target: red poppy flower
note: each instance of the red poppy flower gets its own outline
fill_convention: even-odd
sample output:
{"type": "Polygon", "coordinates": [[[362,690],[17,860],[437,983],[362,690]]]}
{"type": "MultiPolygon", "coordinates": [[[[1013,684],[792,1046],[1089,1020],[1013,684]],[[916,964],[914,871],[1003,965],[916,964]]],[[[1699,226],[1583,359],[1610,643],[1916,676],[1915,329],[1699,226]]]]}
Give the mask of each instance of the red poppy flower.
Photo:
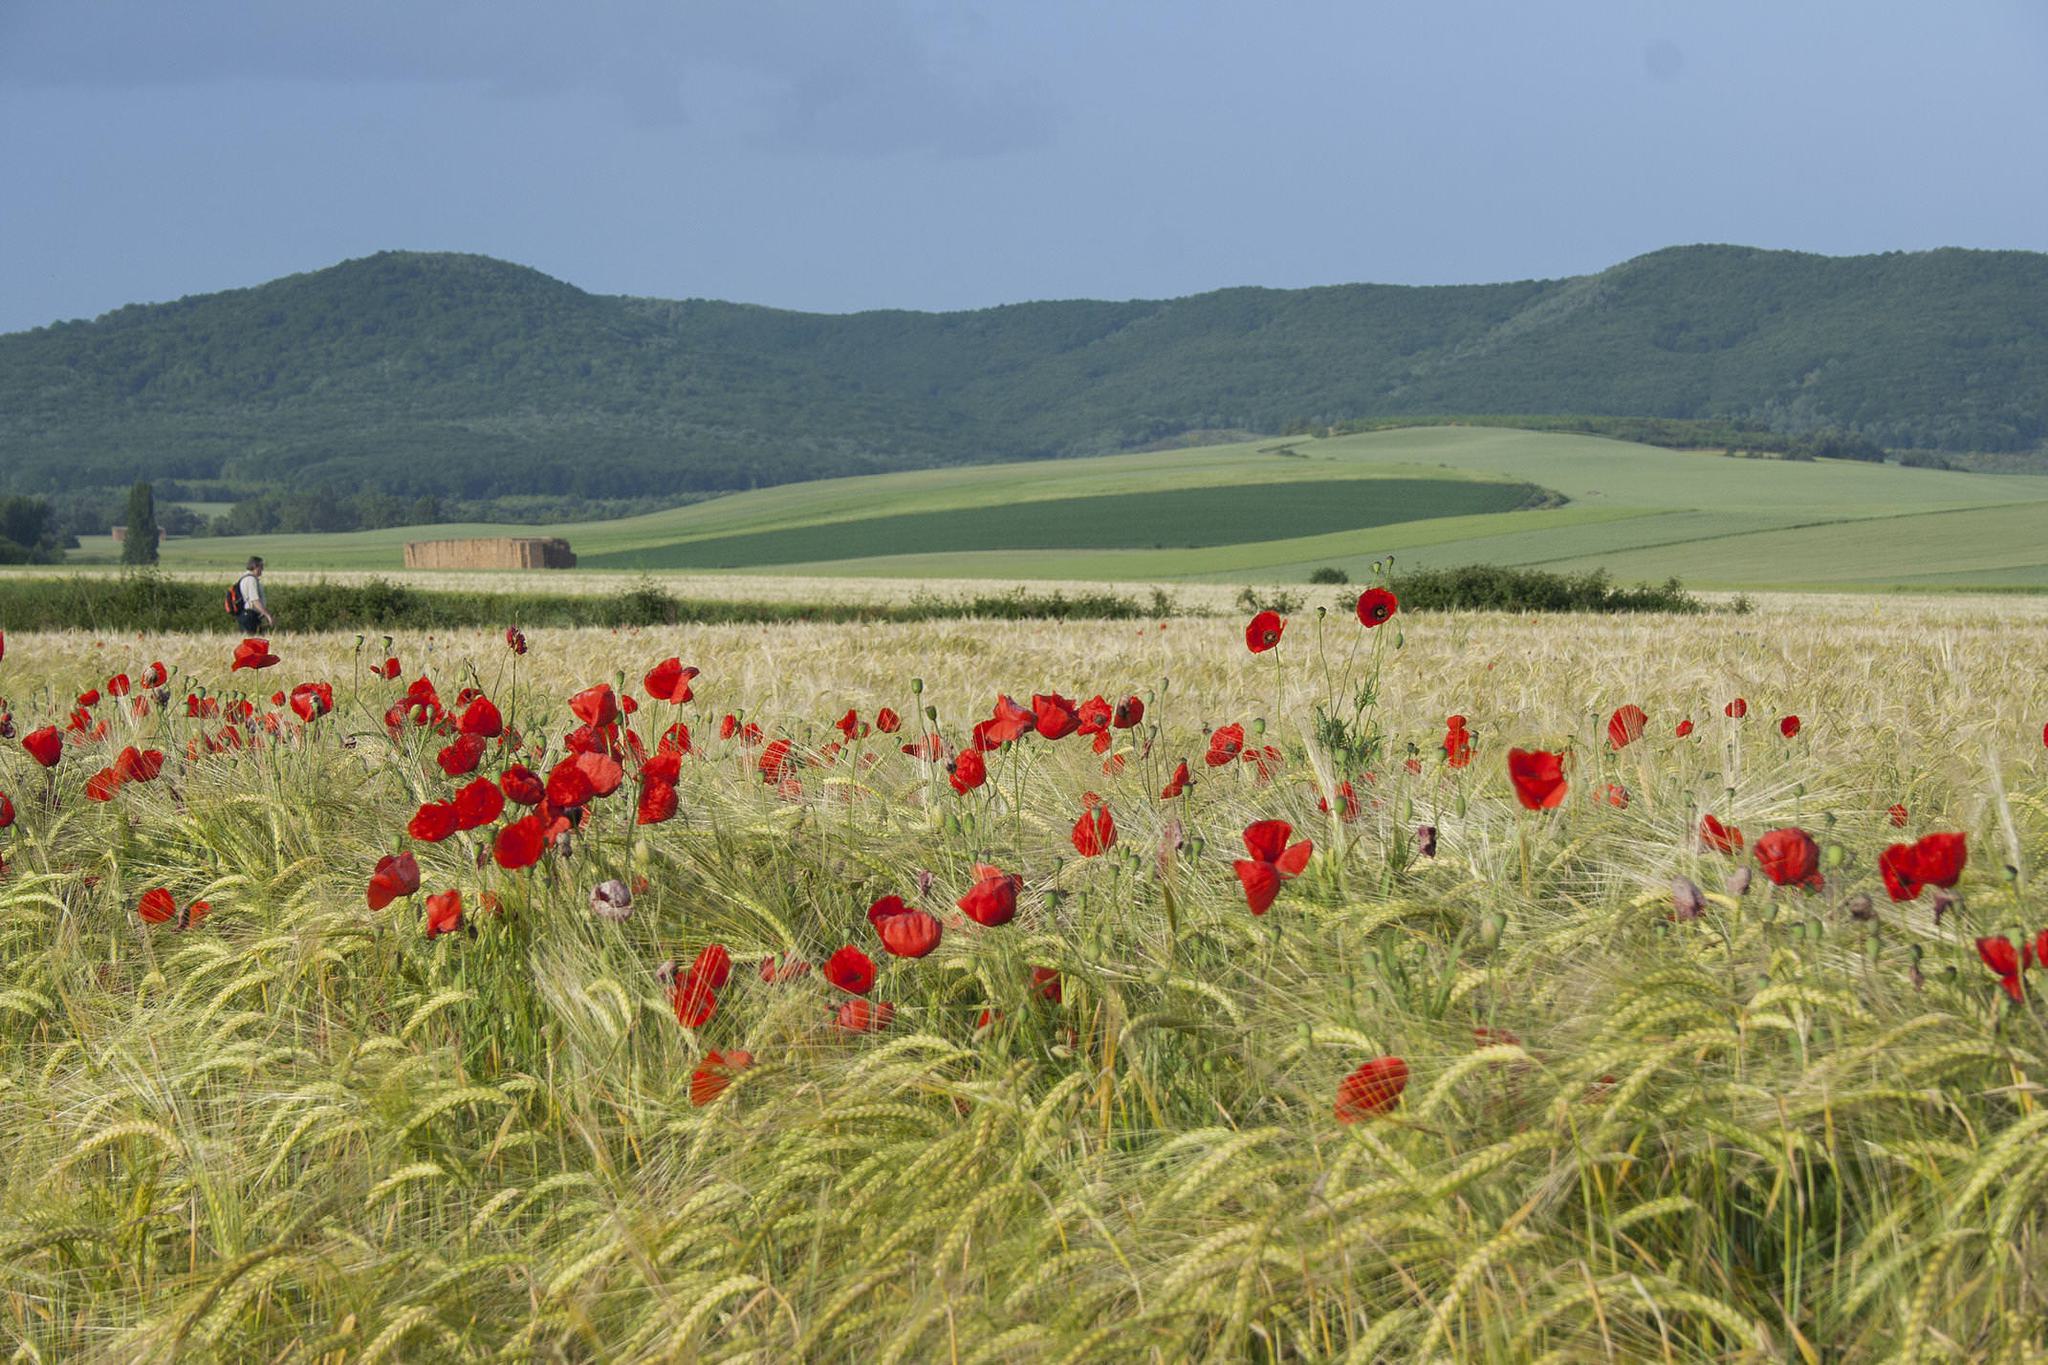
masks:
{"type": "Polygon", "coordinates": [[[900,716],[890,707],[882,707],[875,716],[874,729],[882,734],[894,734],[900,729],[901,721],[900,716]]]}
{"type": "Polygon", "coordinates": [[[624,774],[622,766],[617,759],[605,753],[585,752],[576,755],[572,761],[588,782],[593,796],[601,798],[611,795],[622,783],[624,774]]]}
{"type": "Polygon", "coordinates": [[[269,641],[253,637],[241,641],[235,648],[231,665],[231,672],[246,669],[263,669],[274,665],[280,661],[278,656],[270,651],[269,641]]]}
{"type": "Polygon", "coordinates": [[[1746,699],[1739,697],[1724,706],[1724,713],[1727,717],[1740,720],[1746,716],[1748,708],[1746,699]]]}
{"type": "Polygon", "coordinates": [[[54,768],[60,761],[62,754],[62,739],[55,726],[45,726],[23,736],[21,740],[22,747],[44,768],[54,768]]]}
{"type": "Polygon", "coordinates": [[[460,718],[459,729],[464,735],[485,738],[496,738],[503,734],[504,728],[502,714],[493,702],[485,697],[477,697],[469,703],[460,718]]]}
{"type": "Polygon", "coordinates": [[[764,783],[772,785],[780,782],[785,774],[785,770],[795,767],[790,758],[792,743],[789,739],[779,739],[767,745],[758,759],[757,766],[764,783]]]}
{"type": "MultiPolygon", "coordinates": [[[[1340,818],[1346,824],[1354,822],[1364,813],[1352,783],[1348,778],[1339,782],[1335,794],[1339,802],[1340,818]]],[[[1329,813],[1332,807],[1330,797],[1326,795],[1319,797],[1319,810],[1324,813],[1329,813]]]]}
{"type": "Polygon", "coordinates": [[[849,708],[834,724],[846,739],[850,741],[867,733],[867,728],[859,722],[856,709],[849,708]]]}
{"type": "Polygon", "coordinates": [[[850,944],[835,951],[823,966],[823,975],[831,985],[850,994],[866,996],[873,987],[876,974],[875,964],[865,953],[850,944]]]}
{"type": "Polygon", "coordinates": [[[15,810],[11,799],[4,793],[0,793],[0,829],[5,829],[13,825],[15,821],[15,810]]]}
{"type": "Polygon", "coordinates": [[[461,893],[459,889],[452,889],[426,898],[426,910],[425,933],[428,940],[458,930],[463,923],[461,893]]]}
{"type": "Polygon", "coordinates": [[[1083,858],[1091,858],[1099,855],[1115,845],[1118,837],[1113,817],[1107,804],[1090,804],[1073,826],[1071,840],[1076,850],[1083,858]]]}
{"type": "Polygon", "coordinates": [[[1448,725],[1443,745],[1447,766],[1454,768],[1462,768],[1470,764],[1472,753],[1472,741],[1470,733],[1465,728],[1463,716],[1452,716],[1448,725]]]}
{"type": "Polygon", "coordinates": [[[1205,762],[1212,767],[1221,767],[1237,759],[1242,751],[1245,739],[1244,726],[1234,723],[1220,727],[1210,735],[1205,762]]]}
{"type": "Polygon", "coordinates": [[[500,775],[499,784],[506,797],[517,804],[529,807],[539,805],[546,797],[546,787],[537,774],[522,765],[514,765],[500,775]]]}
{"type": "Polygon", "coordinates": [[[1788,739],[1794,737],[1800,732],[1801,726],[1800,718],[1796,715],[1787,715],[1781,719],[1779,726],[1782,736],[1788,739]]]}
{"type": "Polygon", "coordinates": [[[1356,606],[1356,613],[1360,623],[1368,628],[1377,627],[1390,619],[1398,610],[1398,600],[1394,593],[1383,588],[1368,589],[1359,596],[1356,606]]]}
{"type": "Polygon", "coordinates": [[[1606,786],[1604,798],[1609,805],[1624,809],[1630,804],[1630,794],[1625,786],[1610,783],[1606,786]]]}
{"type": "Polygon", "coordinates": [[[1694,723],[1688,718],[1679,723],[1675,730],[1675,735],[1680,738],[1688,737],[1694,730],[1694,723]]]}
{"type": "Polygon", "coordinates": [[[528,642],[522,631],[513,627],[507,627],[504,636],[507,646],[516,655],[525,655],[528,651],[528,642]]]}
{"type": "Polygon", "coordinates": [[[690,977],[702,979],[712,990],[723,989],[729,979],[731,967],[730,953],[723,945],[715,942],[706,945],[694,959],[689,972],[690,977]]]}
{"type": "Polygon", "coordinates": [[[992,719],[976,726],[976,747],[986,751],[1016,740],[1035,729],[1037,722],[1035,712],[1014,702],[1005,694],[999,694],[992,719]]]}
{"type": "MultiPolygon", "coordinates": [[[[926,733],[918,741],[900,746],[905,755],[913,757],[925,762],[936,762],[943,756],[943,749],[940,737],[935,733],[926,733]]],[[[977,753],[982,746],[977,745],[977,753]]]]}
{"type": "Polygon", "coordinates": [[[1889,807],[1887,814],[1894,828],[1903,828],[1908,822],[1908,810],[1903,804],[1895,804],[1889,807]]]}
{"type": "Polygon", "coordinates": [[[2036,963],[2032,945],[2015,946],[2010,939],[2003,937],[1979,937],[1975,942],[1980,958],[1988,968],[2000,977],[2000,985],[2013,1000],[2019,1001],[2024,998],[2022,972],[2036,963]]]}
{"type": "Polygon", "coordinates": [[[1132,728],[1141,722],[1145,712],[1144,702],[1133,694],[1115,705],[1110,722],[1113,728],[1120,729],[1132,728]]]}
{"type": "Polygon", "coordinates": [[[475,771],[481,760],[484,749],[484,742],[479,736],[464,734],[440,750],[437,756],[437,764],[450,777],[464,776],[475,771]]]}
{"type": "Polygon", "coordinates": [[[958,907],[973,921],[985,927],[999,927],[1010,922],[1014,917],[1017,905],[1017,895],[1022,885],[1022,878],[987,865],[978,864],[973,868],[977,881],[957,902],[958,907]]]}
{"type": "Polygon", "coordinates": [[[1180,760],[1165,787],[1161,790],[1161,799],[1172,799],[1181,795],[1193,784],[1186,760],[1180,760]]]}
{"type": "Polygon", "coordinates": [[[895,1009],[893,1004],[888,1002],[872,1003],[864,999],[853,999],[840,1004],[835,1016],[835,1026],[844,1032],[861,1033],[885,1030],[893,1020],[895,1009]]]}
{"type": "Polygon", "coordinates": [[[1723,825],[1711,812],[1702,816],[1699,832],[1699,838],[1702,848],[1724,854],[1737,854],[1745,847],[1742,831],[1737,827],[1723,825]]]}
{"type": "Polygon", "coordinates": [[[678,809],[678,798],[675,786],[665,781],[649,781],[642,788],[636,809],[636,823],[640,825],[658,824],[672,819],[678,809]]]}
{"type": "Polygon", "coordinates": [[[1287,623],[1285,619],[1275,611],[1269,609],[1258,612],[1247,625],[1245,633],[1246,647],[1254,654],[1265,652],[1275,647],[1280,641],[1287,623]]]}
{"type": "Polygon", "coordinates": [[[577,761],[582,755],[572,755],[556,764],[549,774],[545,791],[549,803],[558,807],[571,808],[583,806],[593,798],[594,792],[590,779],[577,761]]]}
{"type": "Polygon", "coordinates": [[[644,676],[643,683],[651,698],[679,705],[693,700],[692,682],[700,673],[699,669],[682,665],[679,658],[671,657],[660,662],[644,676]]]}
{"type": "Polygon", "coordinates": [[[1081,720],[1073,700],[1055,693],[1051,694],[1034,694],[1033,699],[1033,716],[1036,732],[1043,738],[1052,742],[1065,737],[1079,728],[1081,720]]]}
{"type": "Polygon", "coordinates": [[[146,688],[154,688],[162,686],[168,676],[166,667],[161,661],[153,661],[143,671],[140,678],[141,685],[146,688]]]}
{"type": "Polygon", "coordinates": [[[1607,731],[1611,746],[1617,750],[1624,748],[1641,737],[1644,732],[1648,715],[1637,705],[1627,704],[1614,711],[1608,723],[1607,731]]]}
{"type": "Polygon", "coordinates": [[[1053,1004],[1063,1003],[1063,988],[1061,975],[1057,969],[1045,967],[1033,967],[1032,972],[1032,989],[1037,996],[1053,1004]]]}
{"type": "Polygon", "coordinates": [[[708,1104],[727,1089],[734,1075],[752,1066],[754,1059],[751,1053],[743,1050],[733,1049],[723,1052],[714,1050],[707,1053],[702,1061],[692,1073],[689,1090],[690,1104],[699,1107],[708,1104]]]}
{"type": "Polygon", "coordinates": [[[131,690],[131,681],[127,674],[117,674],[106,680],[105,687],[105,694],[111,697],[120,697],[127,696],[131,690]]]}
{"type": "Polygon", "coordinates": [[[155,924],[175,922],[177,929],[184,930],[205,917],[211,909],[209,903],[203,900],[193,902],[182,911],[178,909],[174,898],[168,890],[159,887],[144,893],[137,906],[137,913],[146,923],[155,924]]]}
{"type": "Polygon", "coordinates": [[[619,717],[617,698],[609,684],[600,683],[587,688],[573,695],[569,700],[570,710],[585,724],[600,728],[615,724],[619,717]]]}
{"type": "Polygon", "coordinates": [[[958,753],[949,766],[949,782],[957,794],[963,795],[983,785],[986,779],[986,763],[980,751],[969,749],[958,753]]]}
{"type": "Polygon", "coordinates": [[[529,814],[500,828],[494,840],[494,857],[499,866],[508,870],[515,870],[536,864],[545,848],[547,826],[539,814],[529,814]]]}
{"type": "Polygon", "coordinates": [[[97,802],[109,802],[117,792],[122,783],[121,775],[112,766],[100,770],[86,781],[85,792],[88,799],[97,802]]]}
{"type": "Polygon", "coordinates": [[[1394,1108],[1407,1083],[1409,1072],[1404,1060],[1396,1056],[1386,1056],[1364,1064],[1339,1083],[1335,1105],[1335,1118],[1348,1125],[1366,1117],[1385,1113],[1394,1108]]]}
{"type": "Polygon", "coordinates": [[[474,829],[493,822],[502,814],[505,806],[505,798],[499,786],[488,777],[478,777],[457,792],[453,802],[457,815],[458,828],[464,830],[474,829]]]}
{"type": "Polygon", "coordinates": [[[1250,858],[1236,860],[1233,865],[1244,891],[1251,914],[1262,915],[1271,906],[1282,883],[1300,874],[1305,868],[1313,853],[1312,841],[1306,840],[1287,846],[1293,829],[1287,821],[1265,819],[1248,826],[1242,836],[1250,858]]]}
{"type": "Polygon", "coordinates": [[[1483,1049],[1489,1047],[1506,1045],[1519,1046],[1522,1040],[1511,1031],[1507,1029],[1483,1025],[1477,1025],[1472,1030],[1475,1048],[1483,1049]]]}
{"type": "Polygon", "coordinates": [[[379,860],[368,882],[366,897],[368,908],[374,911],[383,909],[394,900],[412,895],[419,890],[421,883],[420,871],[414,855],[408,852],[396,855],[386,855],[379,860]]]}
{"type": "Polygon", "coordinates": [[[1925,835],[1913,845],[1894,844],[1887,847],[1879,857],[1879,868],[1889,894],[1895,902],[1915,899],[1928,884],[1948,889],[1955,886],[1967,861],[1966,835],[1959,833],[1925,835]]]}
{"type": "Polygon", "coordinates": [[[941,940],[942,926],[937,918],[922,910],[906,906],[900,897],[892,895],[875,901],[868,910],[868,918],[886,950],[898,957],[921,958],[935,949],[941,940]]]}
{"type": "Polygon", "coordinates": [[[369,670],[370,674],[389,680],[394,679],[402,672],[399,660],[395,657],[389,657],[381,664],[371,664],[369,670]]]}
{"type": "Polygon", "coordinates": [[[412,838],[425,842],[441,842],[455,832],[459,826],[459,813],[451,802],[435,801],[422,804],[409,822],[408,832],[412,838]]]}
{"type": "Polygon", "coordinates": [[[1271,744],[1261,747],[1249,747],[1241,754],[1241,761],[1254,766],[1260,787],[1269,784],[1276,773],[1284,767],[1284,758],[1279,749],[1271,744]]]}
{"type": "Polygon", "coordinates": [[[1518,799],[1525,808],[1533,810],[1551,809],[1561,805],[1568,785],[1563,773],[1563,754],[1549,752],[1511,749],[1508,756],[1508,771],[1518,799]]]}
{"type": "Polygon", "coordinates": [[[309,723],[334,710],[332,685],[324,682],[304,682],[293,688],[289,698],[291,707],[302,721],[309,723]]]}
{"type": "Polygon", "coordinates": [[[1804,831],[1794,826],[1770,831],[1756,841],[1753,852],[1762,871],[1773,884],[1781,886],[1798,885],[1815,891],[1823,886],[1824,879],[1819,871],[1819,849],[1814,840],[1804,831]]]}

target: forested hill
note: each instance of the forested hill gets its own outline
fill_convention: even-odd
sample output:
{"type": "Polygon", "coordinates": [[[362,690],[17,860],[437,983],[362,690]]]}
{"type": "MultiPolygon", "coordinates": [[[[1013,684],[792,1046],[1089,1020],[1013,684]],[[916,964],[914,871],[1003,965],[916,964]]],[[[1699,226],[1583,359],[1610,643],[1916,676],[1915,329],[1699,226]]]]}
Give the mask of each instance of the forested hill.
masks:
{"type": "Polygon", "coordinates": [[[1951,250],[1846,258],[1702,245],[1664,250],[1586,277],[1477,286],[1232,289],[1170,301],[1029,303],[967,312],[816,315],[735,304],[590,295],[530,269],[484,257],[390,252],[269,283],[0,337],[0,488],[39,493],[172,477],[245,486],[321,484],[472,498],[536,492],[599,498],[682,493],[915,466],[1113,451],[1200,430],[1278,431],[1292,425],[1411,414],[1568,413],[1752,419],[1791,433],[1834,428],[1896,447],[2031,449],[2048,438],[2048,254],[1951,250]]]}

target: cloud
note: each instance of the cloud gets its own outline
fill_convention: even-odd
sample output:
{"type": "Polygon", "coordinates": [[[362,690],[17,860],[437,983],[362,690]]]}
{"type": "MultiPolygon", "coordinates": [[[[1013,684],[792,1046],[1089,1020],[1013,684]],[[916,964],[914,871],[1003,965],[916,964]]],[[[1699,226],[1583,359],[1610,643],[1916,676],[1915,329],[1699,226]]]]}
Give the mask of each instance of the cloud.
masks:
{"type": "Polygon", "coordinates": [[[998,48],[943,15],[917,11],[912,0],[791,6],[767,0],[683,4],[621,0],[572,6],[473,0],[275,4],[268,0],[117,0],[89,5],[39,0],[0,8],[0,86],[132,88],[270,81],[362,86],[386,82],[470,86],[497,98],[524,99],[580,94],[612,99],[627,119],[646,128],[705,122],[740,128],[778,148],[843,156],[871,156],[916,151],[955,157],[994,155],[1044,143],[1058,126],[1054,109],[1033,80],[1007,67],[998,48]]]}

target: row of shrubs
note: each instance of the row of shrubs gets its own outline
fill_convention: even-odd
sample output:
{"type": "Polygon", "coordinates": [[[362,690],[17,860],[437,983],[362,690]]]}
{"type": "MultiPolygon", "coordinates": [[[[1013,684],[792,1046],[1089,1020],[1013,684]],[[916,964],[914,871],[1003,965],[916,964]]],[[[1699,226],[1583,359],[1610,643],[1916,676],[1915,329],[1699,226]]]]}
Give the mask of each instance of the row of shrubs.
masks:
{"type": "MultiPolygon", "coordinates": [[[[652,626],[684,623],[841,622],[901,622],[940,619],[1135,619],[1175,613],[1178,605],[1160,593],[1147,602],[1107,592],[1075,594],[1013,591],[960,598],[921,595],[897,604],[699,600],[676,596],[653,580],[643,580],[621,595],[425,590],[374,578],[355,583],[323,582],[269,587],[271,606],[286,629],[390,631],[491,627],[652,626]]],[[[225,586],[178,580],[145,569],[116,576],[0,577],[0,630],[62,629],[229,632],[237,626],[224,609],[225,586]]]]}
{"type": "MultiPolygon", "coordinates": [[[[1615,586],[1603,569],[1570,575],[1541,570],[1483,565],[1405,571],[1391,582],[1405,611],[1488,610],[1519,612],[1578,612],[1601,613],[1637,612],[1698,613],[1706,607],[1684,589],[1678,578],[1670,578],[1660,585],[1615,586]]],[[[1344,569],[1326,566],[1311,573],[1310,584],[1347,584],[1350,580],[1344,569]]],[[[1257,599],[1259,605],[1275,605],[1271,594],[1262,596],[1248,588],[1244,599],[1257,599]]],[[[1747,598],[1736,598],[1734,609],[1739,612],[1750,610],[1747,598]]],[[[1291,609],[1284,594],[1276,609],[1291,609]]]]}

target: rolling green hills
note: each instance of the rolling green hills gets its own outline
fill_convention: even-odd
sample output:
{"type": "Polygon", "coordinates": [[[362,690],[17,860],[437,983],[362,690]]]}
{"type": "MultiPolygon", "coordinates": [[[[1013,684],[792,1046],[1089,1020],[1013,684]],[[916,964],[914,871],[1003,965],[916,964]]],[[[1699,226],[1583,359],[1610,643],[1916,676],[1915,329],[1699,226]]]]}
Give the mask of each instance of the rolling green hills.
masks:
{"type": "MultiPolygon", "coordinates": [[[[1678,575],[1692,586],[2048,586],[2048,477],[1981,474],[1857,462],[1759,460],[1649,447],[1594,437],[1446,426],[1089,458],[909,472],[777,486],[629,519],[537,528],[567,538],[591,570],[751,569],[800,574],[1137,581],[1304,581],[1316,566],[1339,566],[1359,578],[1375,557],[1394,552],[1403,564],[1438,567],[1475,563],[1607,569],[1624,582],[1678,575]]],[[[174,539],[163,547],[166,567],[230,568],[251,552],[265,554],[278,569],[397,569],[405,539],[502,534],[504,527],[469,524],[332,535],[174,539]]],[[[111,542],[90,549],[111,559],[111,542]]]]}
{"type": "Polygon", "coordinates": [[[1025,303],[970,312],[814,315],[727,303],[595,296],[520,266],[475,256],[387,253],[264,284],[0,337],[0,490],[39,492],[120,487],[137,478],[190,481],[206,496],[278,486],[469,498],[525,494],[614,499],[736,489],[889,470],[1116,452],[1206,431],[1272,431],[1407,414],[1568,413],[1749,419],[1790,433],[1835,428],[1890,446],[2017,452],[2048,439],[2048,254],[1951,250],[1842,258],[1704,245],[1659,251],[1588,277],[1475,286],[1234,289],[1169,301],[1025,303]]]}

